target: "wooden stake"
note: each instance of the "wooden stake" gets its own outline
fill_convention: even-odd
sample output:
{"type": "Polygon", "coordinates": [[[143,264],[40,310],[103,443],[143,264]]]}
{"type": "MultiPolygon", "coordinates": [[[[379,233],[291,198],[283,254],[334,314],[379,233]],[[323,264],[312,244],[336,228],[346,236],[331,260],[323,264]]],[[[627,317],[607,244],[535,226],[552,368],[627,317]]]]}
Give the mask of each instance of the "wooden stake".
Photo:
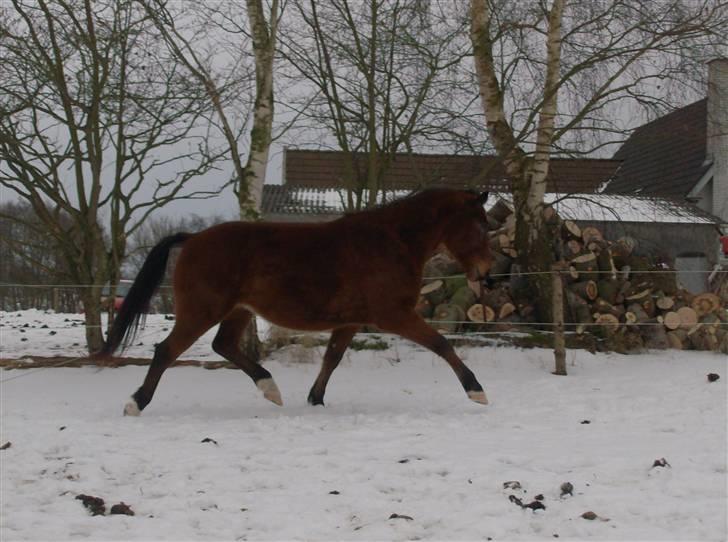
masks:
{"type": "Polygon", "coordinates": [[[554,345],[555,367],[554,375],[567,375],[566,366],[564,327],[564,315],[563,311],[564,297],[562,277],[561,272],[565,269],[563,265],[554,264],[552,268],[552,280],[553,290],[552,309],[554,328],[554,345]]]}

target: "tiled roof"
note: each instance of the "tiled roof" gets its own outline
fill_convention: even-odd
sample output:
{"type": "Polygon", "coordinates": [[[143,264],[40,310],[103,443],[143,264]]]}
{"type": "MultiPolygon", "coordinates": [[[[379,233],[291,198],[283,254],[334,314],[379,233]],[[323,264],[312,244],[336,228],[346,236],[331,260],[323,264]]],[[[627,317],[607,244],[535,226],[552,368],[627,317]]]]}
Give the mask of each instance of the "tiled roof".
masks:
{"type": "MultiPolygon", "coordinates": [[[[686,223],[719,224],[722,220],[709,214],[690,203],[663,198],[631,196],[609,194],[569,195],[550,193],[545,196],[546,203],[552,203],[560,215],[566,219],[585,221],[668,223],[686,223]]],[[[265,185],[263,196],[263,214],[312,215],[339,215],[345,213],[341,190],[331,188],[308,187],[280,185],[265,185]]],[[[500,198],[511,201],[513,197],[507,193],[490,195],[488,208],[500,198]]],[[[387,193],[387,200],[406,196],[410,190],[400,190],[387,193]]]]}
{"type": "Polygon", "coordinates": [[[624,161],[614,179],[605,189],[606,193],[627,193],[658,196],[685,197],[709,168],[709,164],[705,165],[707,130],[707,100],[703,99],[666,115],[638,128],[615,154],[613,158],[624,161]]]}
{"type": "Polygon", "coordinates": [[[338,192],[332,189],[326,189],[319,187],[313,187],[282,185],[271,185],[265,184],[263,188],[262,211],[264,215],[277,214],[288,214],[292,215],[309,214],[315,215],[330,214],[342,214],[344,206],[339,199],[338,192]]]}
{"type": "MultiPolygon", "coordinates": [[[[385,175],[383,183],[385,189],[411,189],[435,186],[467,187],[484,171],[488,171],[485,180],[476,181],[477,185],[503,189],[507,187],[502,168],[495,156],[413,154],[398,154],[385,175]]],[[[286,149],[284,161],[284,184],[325,188],[342,186],[342,180],[345,175],[345,154],[340,151],[329,151],[286,149]]],[[[569,193],[594,193],[599,185],[612,177],[621,162],[611,159],[551,158],[547,191],[569,193]]],[[[355,164],[364,176],[367,162],[365,154],[359,154],[355,164]]]]}

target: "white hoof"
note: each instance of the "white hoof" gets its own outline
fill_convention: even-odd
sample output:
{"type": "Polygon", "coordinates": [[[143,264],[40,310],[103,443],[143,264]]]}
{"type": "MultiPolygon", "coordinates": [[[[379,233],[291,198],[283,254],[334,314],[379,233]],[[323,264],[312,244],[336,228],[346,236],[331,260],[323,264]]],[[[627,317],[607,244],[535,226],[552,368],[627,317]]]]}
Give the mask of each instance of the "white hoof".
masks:
{"type": "Polygon", "coordinates": [[[467,394],[469,398],[473,401],[484,405],[488,405],[488,400],[484,391],[468,391],[467,394]]]}
{"type": "Polygon", "coordinates": [[[266,378],[257,381],[256,384],[258,388],[262,391],[265,398],[279,406],[282,406],[283,404],[280,392],[277,386],[272,378],[266,378]]]}
{"type": "Polygon", "coordinates": [[[129,402],[127,402],[124,408],[124,416],[138,416],[142,413],[135,400],[132,397],[129,402]]]}

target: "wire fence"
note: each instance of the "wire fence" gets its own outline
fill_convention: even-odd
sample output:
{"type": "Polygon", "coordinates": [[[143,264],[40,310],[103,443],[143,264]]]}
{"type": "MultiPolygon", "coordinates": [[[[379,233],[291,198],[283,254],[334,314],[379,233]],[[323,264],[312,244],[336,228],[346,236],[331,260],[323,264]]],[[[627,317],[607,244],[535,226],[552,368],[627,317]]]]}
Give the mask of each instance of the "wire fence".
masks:
{"type": "MultiPolygon", "coordinates": [[[[646,321],[627,321],[623,316],[615,322],[588,321],[584,322],[565,321],[561,311],[554,311],[554,321],[482,321],[428,318],[427,322],[448,338],[488,339],[492,337],[502,338],[507,334],[519,333],[519,329],[524,331],[537,330],[552,337],[555,361],[555,374],[565,375],[565,336],[581,335],[586,331],[599,328],[613,334],[617,328],[640,330],[651,327],[665,327],[666,323],[661,314],[646,321]]],[[[107,297],[115,290],[107,285],[91,284],[48,284],[0,283],[0,310],[16,310],[24,308],[51,309],[57,312],[75,314],[78,320],[68,320],[61,325],[49,326],[46,322],[40,326],[49,333],[107,327],[103,324],[88,324],[82,317],[81,291],[88,288],[99,288],[105,291],[107,297]]],[[[690,334],[706,329],[711,333],[728,334],[728,300],[722,299],[719,304],[721,316],[709,322],[680,323],[679,327],[690,334]]],[[[506,278],[546,275],[552,276],[555,291],[552,304],[559,307],[562,303],[564,278],[572,273],[570,269],[556,268],[549,271],[513,273],[490,276],[495,280],[506,278]]],[[[646,276],[653,274],[703,274],[706,278],[706,285],[717,278],[723,285],[723,292],[728,291],[728,270],[717,268],[710,271],[637,270],[632,273],[633,277],[646,276]]],[[[166,284],[161,286],[151,307],[157,312],[172,313],[172,287],[166,284]]],[[[1,379],[2,384],[49,368],[62,366],[85,359],[85,354],[74,358],[61,360],[46,366],[1,379]]],[[[143,323],[145,331],[140,334],[147,337],[161,330],[165,331],[174,325],[173,316],[164,322],[143,323]]],[[[428,276],[423,278],[423,283],[439,280],[463,279],[463,274],[428,276]]],[[[25,328],[28,323],[18,324],[5,318],[0,320],[0,330],[25,328]]],[[[381,337],[391,335],[375,329],[364,328],[359,334],[370,337],[381,337]]],[[[590,271],[591,276],[606,275],[610,278],[617,278],[623,271],[590,271]]],[[[651,293],[648,297],[658,298],[661,294],[651,293]]],[[[106,298],[107,303],[114,301],[106,298]]]]}
{"type": "MultiPolygon", "coordinates": [[[[107,288],[109,284],[48,284],[16,283],[0,283],[0,288],[18,287],[37,288],[107,288]]],[[[650,274],[697,274],[709,276],[712,274],[728,274],[728,269],[708,270],[678,270],[667,269],[663,270],[630,270],[630,273],[637,275],[650,274]]],[[[489,275],[492,279],[506,278],[516,275],[520,276],[541,275],[551,275],[555,272],[566,275],[571,272],[567,269],[563,270],[551,271],[516,272],[512,273],[494,274],[489,275]]],[[[423,277],[423,281],[427,281],[441,279],[449,279],[466,277],[462,272],[457,274],[428,276],[423,277]]],[[[588,270],[589,274],[619,275],[623,272],[618,271],[588,270]]],[[[159,289],[170,289],[173,287],[168,284],[159,285],[159,289]]]]}
{"type": "MultiPolygon", "coordinates": [[[[83,310],[79,290],[90,288],[99,288],[108,290],[108,284],[43,284],[21,283],[0,283],[0,309],[8,312],[33,308],[43,310],[53,310],[60,313],[80,314],[83,310]],[[24,297],[22,302],[18,301],[21,291],[40,292],[44,293],[24,297]]],[[[427,318],[428,323],[435,326],[442,325],[458,326],[460,331],[445,332],[446,335],[467,335],[472,336],[480,334],[497,335],[510,328],[551,328],[560,324],[549,321],[500,321],[482,322],[470,320],[427,318]]],[[[637,270],[631,271],[632,276],[673,274],[678,275],[687,275],[696,274],[706,276],[706,286],[710,277],[719,277],[723,280],[728,280],[728,269],[698,270],[661,270],[637,270]]],[[[168,314],[173,312],[172,285],[164,284],[159,287],[151,306],[151,312],[155,312],[168,314]]],[[[489,275],[495,280],[518,277],[559,274],[563,276],[570,276],[570,269],[555,269],[557,270],[524,272],[489,275]]],[[[565,322],[568,331],[578,326],[580,330],[591,328],[609,328],[614,323],[592,322],[565,322]]],[[[645,322],[620,322],[620,325],[635,327],[665,326],[662,321],[651,319],[645,322]]],[[[461,274],[437,275],[423,277],[423,283],[438,280],[462,279],[466,275],[461,274]]],[[[105,328],[105,325],[87,325],[82,326],[73,325],[50,327],[45,329],[56,331],[65,329],[92,328],[105,328]]],[[[593,276],[605,275],[609,278],[620,277],[622,272],[590,270],[589,274],[593,276]]],[[[728,321],[720,321],[709,324],[715,327],[728,327],[728,321]]],[[[144,326],[151,329],[162,328],[171,324],[150,324],[144,326]]],[[[0,321],[0,328],[12,327],[5,322],[0,321]]],[[[657,299],[662,295],[653,292],[650,297],[657,299]]]]}

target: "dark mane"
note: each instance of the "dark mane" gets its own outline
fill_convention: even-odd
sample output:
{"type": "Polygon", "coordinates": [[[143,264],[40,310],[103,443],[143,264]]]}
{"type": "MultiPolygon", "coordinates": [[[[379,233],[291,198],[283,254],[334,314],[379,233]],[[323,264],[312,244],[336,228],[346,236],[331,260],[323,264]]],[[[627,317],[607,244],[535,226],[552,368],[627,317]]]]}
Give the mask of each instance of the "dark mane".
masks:
{"type": "Polygon", "coordinates": [[[390,210],[398,210],[403,206],[409,206],[415,203],[423,203],[429,199],[439,197],[441,198],[450,196],[455,194],[462,193],[477,195],[475,191],[463,189],[443,188],[435,188],[417,189],[406,195],[378,205],[358,211],[350,211],[345,213],[344,217],[360,215],[367,215],[371,213],[381,213],[390,210]]]}

